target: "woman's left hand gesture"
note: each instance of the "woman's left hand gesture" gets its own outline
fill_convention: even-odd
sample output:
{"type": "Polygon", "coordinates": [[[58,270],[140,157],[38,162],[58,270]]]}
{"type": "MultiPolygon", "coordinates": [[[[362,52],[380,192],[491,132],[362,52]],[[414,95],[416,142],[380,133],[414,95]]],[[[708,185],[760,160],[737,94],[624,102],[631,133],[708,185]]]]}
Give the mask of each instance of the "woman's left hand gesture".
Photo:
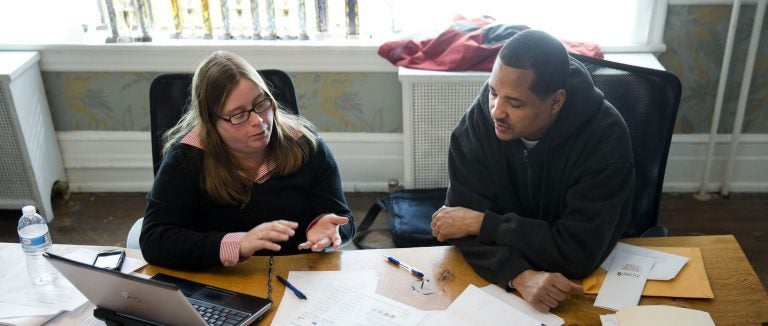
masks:
{"type": "Polygon", "coordinates": [[[349,222],[349,218],[332,214],[326,214],[316,219],[307,231],[307,241],[298,246],[299,249],[310,249],[314,252],[318,252],[322,251],[327,247],[332,245],[335,251],[341,246],[341,238],[339,232],[339,226],[349,222]]]}

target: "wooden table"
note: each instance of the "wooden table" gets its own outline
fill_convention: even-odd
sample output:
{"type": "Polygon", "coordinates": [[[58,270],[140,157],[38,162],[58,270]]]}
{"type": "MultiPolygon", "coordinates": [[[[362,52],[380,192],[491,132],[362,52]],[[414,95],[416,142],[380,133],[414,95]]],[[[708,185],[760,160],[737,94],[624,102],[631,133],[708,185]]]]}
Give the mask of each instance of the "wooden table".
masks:
{"type": "MultiPolygon", "coordinates": [[[[448,246],[440,247],[406,248],[371,250],[357,250],[326,253],[275,257],[274,273],[285,276],[291,271],[325,271],[374,270],[379,278],[377,293],[422,309],[445,309],[470,283],[481,287],[488,284],[471,269],[457,249],[448,246]],[[417,280],[406,271],[395,267],[385,261],[383,254],[391,255],[412,266],[422,270],[433,283],[438,293],[426,296],[413,290],[412,286],[418,286],[417,280]]],[[[650,238],[622,239],[628,243],[638,245],[676,247],[700,247],[715,299],[690,299],[647,297],[641,299],[640,305],[663,304],[708,311],[717,325],[766,325],[768,321],[768,296],[757,276],[734,237],[730,235],[712,236],[650,238]]],[[[263,297],[267,296],[266,282],[268,266],[266,257],[255,257],[242,265],[232,268],[214,268],[203,271],[189,272],[171,270],[155,266],[146,266],[139,272],[150,275],[161,272],[229,289],[263,297]]],[[[573,294],[553,312],[564,319],[567,325],[600,325],[599,315],[612,312],[592,306],[596,295],[573,294]]],[[[273,279],[273,308],[258,324],[270,325],[284,293],[284,287],[273,279]]]]}

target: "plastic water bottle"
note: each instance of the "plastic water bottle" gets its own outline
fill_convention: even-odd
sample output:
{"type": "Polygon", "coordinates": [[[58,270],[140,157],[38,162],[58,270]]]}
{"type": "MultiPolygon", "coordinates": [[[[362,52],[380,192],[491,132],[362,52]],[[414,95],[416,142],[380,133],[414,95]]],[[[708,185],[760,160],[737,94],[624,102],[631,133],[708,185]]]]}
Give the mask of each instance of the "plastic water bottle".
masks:
{"type": "Polygon", "coordinates": [[[17,230],[19,235],[21,246],[26,255],[28,273],[31,279],[34,284],[46,284],[52,282],[55,274],[52,272],[52,268],[42,255],[52,247],[52,242],[46,221],[43,217],[36,213],[36,207],[29,205],[22,208],[22,215],[19,221],[17,230]]]}

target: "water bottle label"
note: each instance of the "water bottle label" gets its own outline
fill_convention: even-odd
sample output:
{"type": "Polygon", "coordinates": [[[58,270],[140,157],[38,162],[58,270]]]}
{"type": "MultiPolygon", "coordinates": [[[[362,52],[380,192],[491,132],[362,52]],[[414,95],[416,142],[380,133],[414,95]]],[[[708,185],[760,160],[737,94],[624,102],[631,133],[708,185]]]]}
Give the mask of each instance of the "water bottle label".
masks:
{"type": "Polygon", "coordinates": [[[32,247],[42,246],[46,244],[46,237],[48,233],[46,231],[46,233],[42,235],[37,237],[31,238],[20,237],[21,244],[24,246],[34,246],[32,247]]]}

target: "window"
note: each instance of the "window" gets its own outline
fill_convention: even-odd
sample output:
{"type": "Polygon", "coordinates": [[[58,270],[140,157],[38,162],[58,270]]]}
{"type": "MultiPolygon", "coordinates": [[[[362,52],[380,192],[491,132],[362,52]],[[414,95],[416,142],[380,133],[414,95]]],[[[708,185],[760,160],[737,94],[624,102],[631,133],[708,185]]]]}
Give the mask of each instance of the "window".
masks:
{"type": "Polygon", "coordinates": [[[0,31],[0,43],[67,43],[82,41],[85,28],[99,19],[99,15],[95,0],[27,0],[23,1],[11,0],[0,0],[0,31]]]}
{"type": "Polygon", "coordinates": [[[651,43],[645,32],[649,27],[652,11],[648,7],[653,2],[648,0],[583,0],[579,1],[561,0],[504,1],[494,0],[450,1],[423,0],[419,1],[399,1],[397,14],[398,20],[404,29],[436,32],[435,28],[443,29],[456,13],[469,18],[487,15],[502,23],[527,25],[532,28],[541,29],[562,39],[595,42],[599,44],[622,45],[651,43]],[[444,23],[438,23],[432,20],[425,20],[424,12],[444,23]],[[638,27],[643,31],[637,31],[638,27]]]}
{"type": "Polygon", "coordinates": [[[153,40],[160,41],[171,38],[175,32],[172,3],[176,3],[184,28],[182,38],[203,38],[207,33],[212,38],[224,38],[225,32],[221,4],[226,3],[229,9],[230,38],[252,39],[255,20],[260,23],[259,38],[300,38],[303,29],[310,40],[351,38],[379,42],[417,34],[428,37],[447,28],[456,15],[472,18],[482,15],[491,16],[501,23],[522,24],[545,30],[562,39],[593,42],[606,46],[639,45],[661,43],[653,29],[658,23],[652,20],[667,2],[656,0],[581,0],[546,0],[524,1],[494,0],[454,1],[434,0],[206,0],[66,0],[0,0],[0,27],[13,33],[4,33],[0,38],[1,43],[55,43],[102,42],[109,33],[106,1],[114,3],[116,19],[123,35],[130,24],[133,38],[141,37],[138,16],[122,9],[130,9],[133,4],[144,1],[150,4],[151,25],[150,30],[153,40]],[[357,36],[347,36],[347,18],[344,7],[350,3],[357,3],[357,36]],[[318,31],[318,3],[327,5],[327,31],[318,31]],[[211,31],[206,31],[201,2],[208,2],[211,31]],[[259,7],[257,16],[252,15],[252,3],[259,7]],[[303,20],[299,9],[302,3],[305,9],[303,20]],[[267,9],[271,5],[274,15],[267,15],[267,9]]]}

